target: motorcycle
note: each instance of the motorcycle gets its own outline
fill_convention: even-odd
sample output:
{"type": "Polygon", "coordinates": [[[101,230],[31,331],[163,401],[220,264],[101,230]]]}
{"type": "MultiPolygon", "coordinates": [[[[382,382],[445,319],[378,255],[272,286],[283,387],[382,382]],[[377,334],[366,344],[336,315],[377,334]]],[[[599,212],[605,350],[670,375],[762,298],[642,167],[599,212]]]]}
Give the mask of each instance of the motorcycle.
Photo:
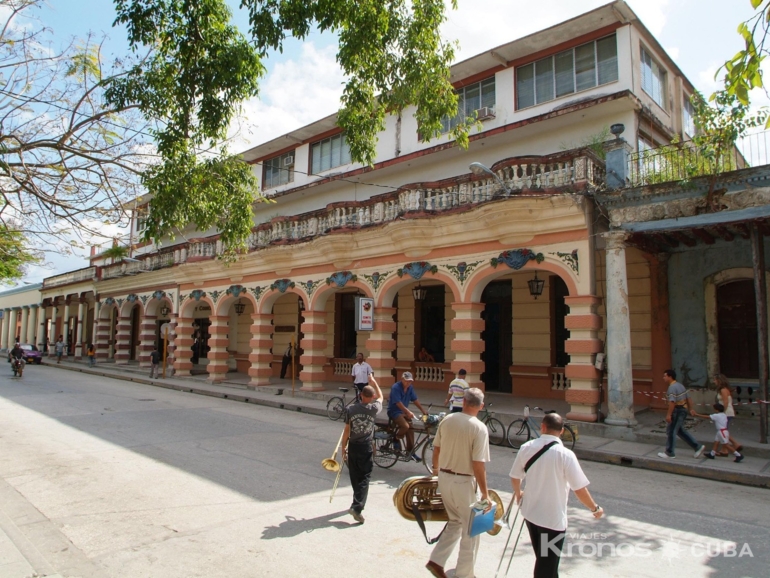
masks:
{"type": "Polygon", "coordinates": [[[19,376],[17,377],[22,377],[24,365],[20,359],[14,358],[12,361],[12,368],[14,377],[19,376]]]}

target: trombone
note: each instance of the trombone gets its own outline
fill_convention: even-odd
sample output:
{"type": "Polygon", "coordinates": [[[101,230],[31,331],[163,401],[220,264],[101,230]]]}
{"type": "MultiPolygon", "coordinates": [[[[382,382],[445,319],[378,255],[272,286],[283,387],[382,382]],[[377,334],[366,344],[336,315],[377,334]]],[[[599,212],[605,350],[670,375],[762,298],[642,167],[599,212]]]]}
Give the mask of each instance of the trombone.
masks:
{"type": "Polygon", "coordinates": [[[328,471],[337,472],[337,475],[335,480],[330,498],[330,504],[332,501],[335,493],[344,467],[344,461],[341,465],[335,458],[340,447],[344,434],[344,428],[337,443],[337,444],[331,457],[322,460],[322,467],[328,471]]]}
{"type": "MultiPolygon", "coordinates": [[[[519,503],[512,523],[509,523],[510,515],[515,503],[515,494],[512,498],[507,511],[501,522],[503,527],[510,527],[509,534],[507,539],[494,577],[497,578],[505,558],[506,552],[512,536],[521,508],[521,504],[519,503]]],[[[522,520],[517,537],[510,555],[505,574],[507,578],[511,565],[524,525],[524,520],[522,520]]]]}

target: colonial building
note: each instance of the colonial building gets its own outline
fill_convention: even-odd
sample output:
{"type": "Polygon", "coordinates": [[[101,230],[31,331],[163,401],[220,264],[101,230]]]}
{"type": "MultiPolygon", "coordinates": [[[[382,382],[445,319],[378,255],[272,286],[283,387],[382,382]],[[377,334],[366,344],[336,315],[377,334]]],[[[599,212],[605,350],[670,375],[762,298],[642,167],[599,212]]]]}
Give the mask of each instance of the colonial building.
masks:
{"type": "MultiPolygon", "coordinates": [[[[624,1],[617,1],[545,30],[495,48],[452,66],[451,77],[460,98],[460,117],[475,115],[481,128],[472,134],[468,151],[457,148],[447,136],[425,141],[410,109],[388,117],[372,168],[352,163],[344,136],[333,115],[246,151],[242,158],[253,166],[269,203],[256,203],[249,252],[229,267],[216,258],[222,250],[216,231],[190,231],[176,240],[137,248],[132,258],[115,264],[95,253],[88,268],[46,280],[42,288],[41,316],[69,335],[76,355],[93,338],[99,359],[147,364],[150,351],[162,340],[161,327],[170,323],[170,354],[177,377],[203,370],[216,383],[234,372],[248,375],[251,387],[266,385],[279,376],[282,354],[292,340],[299,344],[299,377],[305,390],[318,390],[335,381],[348,383],[354,352],[363,352],[385,386],[407,369],[415,373],[418,387],[443,389],[461,367],[473,385],[519,397],[563,399],[571,405],[570,420],[599,420],[603,368],[596,354],[609,354],[612,423],[633,424],[633,403],[648,405],[672,356],[668,320],[658,312],[669,302],[666,277],[656,253],[613,232],[607,239],[608,222],[593,200],[619,173],[606,157],[650,148],[692,136],[691,84],[624,1]],[[373,330],[356,330],[356,308],[373,303],[373,330]],[[616,338],[606,340],[607,309],[616,338]]],[[[445,119],[447,132],[458,119],[445,119]]],[[[141,229],[141,206],[134,222],[141,229]]]]}

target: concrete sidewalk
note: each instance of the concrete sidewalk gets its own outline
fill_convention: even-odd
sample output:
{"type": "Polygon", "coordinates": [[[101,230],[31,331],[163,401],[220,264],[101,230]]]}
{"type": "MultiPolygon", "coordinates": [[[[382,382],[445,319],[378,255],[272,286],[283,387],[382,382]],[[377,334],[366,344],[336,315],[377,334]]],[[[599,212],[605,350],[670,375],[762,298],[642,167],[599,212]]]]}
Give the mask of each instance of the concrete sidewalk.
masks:
{"type": "MultiPolygon", "coordinates": [[[[731,432],[744,446],[745,460],[735,464],[732,457],[718,457],[714,460],[704,458],[694,459],[692,452],[680,439],[677,443],[677,457],[670,461],[656,456],[665,446],[665,415],[661,412],[643,410],[636,414],[638,425],[634,428],[618,428],[601,424],[577,423],[578,435],[575,452],[582,459],[630,467],[641,468],[766,488],[770,488],[770,446],[757,443],[758,421],[751,418],[735,419],[731,432]]],[[[319,392],[302,392],[298,381],[293,395],[291,380],[274,379],[272,384],[255,390],[247,387],[248,376],[232,373],[225,382],[218,384],[208,383],[205,375],[179,378],[148,379],[148,369],[132,365],[101,364],[89,369],[86,362],[63,361],[60,365],[47,359],[42,363],[54,367],[230,400],[325,416],[328,399],[339,394],[340,383],[328,383],[327,390],[319,392]]],[[[524,405],[539,406],[565,414],[569,406],[563,401],[514,398],[508,394],[492,393],[487,394],[487,401],[491,412],[507,426],[513,420],[522,417],[524,405]]],[[[711,421],[688,419],[687,429],[710,450],[714,437],[714,430],[711,421]]],[[[444,393],[435,390],[417,391],[423,406],[433,405],[431,412],[443,411],[444,393]]]]}

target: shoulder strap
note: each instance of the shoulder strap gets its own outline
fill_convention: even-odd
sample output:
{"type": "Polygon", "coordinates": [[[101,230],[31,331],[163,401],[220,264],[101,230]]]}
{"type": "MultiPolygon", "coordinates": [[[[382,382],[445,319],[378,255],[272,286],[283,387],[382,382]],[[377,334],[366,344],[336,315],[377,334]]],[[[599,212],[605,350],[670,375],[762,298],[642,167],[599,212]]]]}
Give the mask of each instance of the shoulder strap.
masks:
{"type": "Polygon", "coordinates": [[[416,504],[412,503],[412,511],[415,518],[428,544],[431,545],[435,544],[440,538],[446,528],[446,523],[439,535],[432,539],[427,538],[427,533],[423,519],[421,514],[416,504]]]}
{"type": "Polygon", "coordinates": [[[557,441],[552,441],[544,446],[534,455],[528,460],[524,468],[525,474],[539,458],[553,446],[557,444],[557,441]]]}

